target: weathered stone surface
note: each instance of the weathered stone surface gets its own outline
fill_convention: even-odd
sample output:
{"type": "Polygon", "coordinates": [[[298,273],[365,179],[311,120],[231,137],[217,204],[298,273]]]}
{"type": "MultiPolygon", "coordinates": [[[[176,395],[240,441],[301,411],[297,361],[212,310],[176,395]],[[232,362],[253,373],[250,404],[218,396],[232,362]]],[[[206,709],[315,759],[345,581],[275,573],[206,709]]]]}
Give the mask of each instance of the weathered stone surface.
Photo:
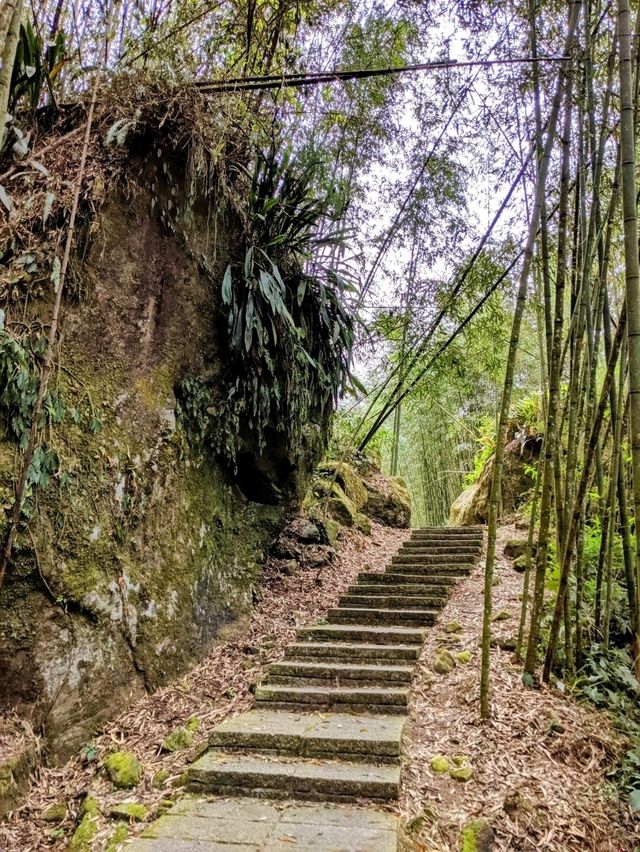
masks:
{"type": "Polygon", "coordinates": [[[115,819],[126,820],[132,822],[137,822],[144,821],[148,815],[148,809],[143,803],[129,802],[122,802],[113,805],[109,810],[109,815],[115,819]]]}
{"type": "Polygon", "coordinates": [[[308,757],[326,755],[357,755],[368,756],[372,759],[381,758],[397,758],[400,752],[400,740],[405,720],[403,716],[374,716],[359,714],[321,713],[307,713],[253,709],[218,725],[211,734],[210,746],[225,749],[255,749],[308,757]]]}
{"type": "Polygon", "coordinates": [[[209,851],[234,849],[243,852],[282,852],[283,848],[294,848],[311,852],[326,852],[330,850],[363,850],[379,852],[396,852],[397,816],[371,808],[365,810],[345,805],[316,804],[293,802],[273,803],[248,799],[229,799],[207,802],[188,796],[126,848],[135,852],[193,852],[198,849],[209,851]]]}
{"type": "Polygon", "coordinates": [[[276,792],[284,798],[330,797],[334,800],[348,800],[358,798],[385,800],[397,798],[400,772],[399,766],[319,760],[310,761],[293,758],[264,758],[257,755],[219,755],[214,752],[209,752],[189,768],[189,788],[193,791],[225,793],[234,790],[260,790],[276,792]]]}

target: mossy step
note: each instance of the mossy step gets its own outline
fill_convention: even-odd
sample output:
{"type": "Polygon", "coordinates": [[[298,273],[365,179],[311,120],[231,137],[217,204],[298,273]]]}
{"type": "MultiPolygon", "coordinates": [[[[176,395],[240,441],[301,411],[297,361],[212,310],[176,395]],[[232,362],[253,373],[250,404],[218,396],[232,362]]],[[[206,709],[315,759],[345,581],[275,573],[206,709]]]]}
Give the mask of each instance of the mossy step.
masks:
{"type": "Polygon", "coordinates": [[[387,645],[359,643],[305,642],[295,642],[285,650],[285,659],[310,660],[330,660],[343,662],[347,660],[366,662],[370,661],[387,663],[414,662],[420,657],[420,646],[414,645],[387,645]]]}
{"type": "Polygon", "coordinates": [[[360,685],[364,682],[377,685],[410,683],[413,671],[413,666],[382,665],[345,663],[346,662],[333,663],[321,662],[281,661],[270,665],[265,683],[298,685],[301,679],[311,682],[326,681],[330,685],[341,686],[360,685]]]}
{"type": "Polygon", "coordinates": [[[400,582],[396,584],[382,583],[376,584],[365,582],[352,585],[347,591],[347,595],[364,597],[369,596],[405,595],[414,597],[424,595],[443,602],[447,599],[451,591],[453,583],[439,586],[429,583],[412,583],[400,582]]]}
{"type": "Polygon", "coordinates": [[[376,625],[389,624],[399,626],[429,626],[434,623],[437,613],[432,610],[365,608],[353,607],[355,608],[340,607],[329,610],[328,618],[329,624],[344,624],[355,623],[361,625],[376,625]]]}
{"type": "Polygon", "coordinates": [[[398,799],[400,776],[400,767],[393,765],[378,766],[359,762],[308,760],[282,757],[277,759],[258,756],[228,755],[209,752],[189,767],[187,788],[194,792],[237,795],[240,791],[256,797],[260,796],[296,799],[317,799],[327,801],[340,801],[362,799],[381,801],[390,801],[398,799]]]}
{"type": "Polygon", "coordinates": [[[414,595],[398,594],[390,595],[354,594],[350,593],[340,598],[338,607],[359,608],[411,609],[423,609],[432,610],[442,608],[445,602],[444,597],[415,594],[414,595]]]}
{"type": "Polygon", "coordinates": [[[423,587],[428,586],[432,589],[441,589],[449,593],[452,587],[457,581],[457,577],[452,574],[437,574],[435,570],[426,572],[421,568],[413,575],[403,569],[402,573],[398,573],[393,570],[380,574],[369,572],[363,572],[358,575],[358,585],[362,587],[369,585],[389,586],[387,585],[399,586],[403,584],[417,584],[423,587]]]}
{"type": "Polygon", "coordinates": [[[405,713],[409,694],[408,686],[398,687],[380,686],[342,687],[309,685],[303,686],[262,684],[256,690],[256,708],[315,710],[346,712],[353,710],[359,712],[397,714],[405,713]]]}
{"type": "Polygon", "coordinates": [[[301,628],[297,631],[297,638],[304,640],[328,640],[333,642],[340,641],[351,643],[362,643],[388,645],[422,645],[426,636],[426,630],[408,627],[362,625],[356,626],[348,624],[334,623],[301,628]]]}
{"type": "Polygon", "coordinates": [[[291,801],[273,802],[251,798],[229,797],[207,800],[201,796],[185,795],[164,815],[125,847],[128,852],[218,852],[225,849],[240,852],[253,852],[287,848],[315,852],[352,849],[397,852],[398,817],[379,808],[352,806],[347,804],[298,802],[291,801]]]}
{"type": "Polygon", "coordinates": [[[211,748],[241,750],[257,750],[263,753],[286,754],[310,758],[345,757],[350,760],[358,759],[398,761],[400,753],[400,742],[405,718],[397,715],[384,716],[379,715],[336,713],[306,713],[255,708],[222,723],[213,730],[209,740],[211,748]]]}

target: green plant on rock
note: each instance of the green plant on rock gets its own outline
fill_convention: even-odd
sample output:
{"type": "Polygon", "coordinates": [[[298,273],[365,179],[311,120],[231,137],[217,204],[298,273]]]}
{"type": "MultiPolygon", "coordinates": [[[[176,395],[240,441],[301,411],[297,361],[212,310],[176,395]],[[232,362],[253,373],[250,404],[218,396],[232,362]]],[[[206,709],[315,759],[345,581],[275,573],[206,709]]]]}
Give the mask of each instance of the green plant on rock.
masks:
{"type": "Polygon", "coordinates": [[[221,284],[222,305],[226,318],[229,354],[225,386],[201,379],[187,379],[178,390],[180,413],[188,428],[210,443],[214,451],[233,459],[243,438],[253,439],[260,451],[267,444],[269,429],[275,427],[292,447],[299,442],[302,425],[312,420],[321,421],[349,379],[350,353],[355,337],[349,296],[357,290],[346,265],[325,262],[329,254],[344,250],[344,234],[335,230],[319,236],[321,227],[328,217],[328,200],[318,197],[314,190],[314,164],[303,165],[286,154],[282,156],[272,153],[260,155],[252,178],[242,246],[238,259],[228,265],[221,284]]]}

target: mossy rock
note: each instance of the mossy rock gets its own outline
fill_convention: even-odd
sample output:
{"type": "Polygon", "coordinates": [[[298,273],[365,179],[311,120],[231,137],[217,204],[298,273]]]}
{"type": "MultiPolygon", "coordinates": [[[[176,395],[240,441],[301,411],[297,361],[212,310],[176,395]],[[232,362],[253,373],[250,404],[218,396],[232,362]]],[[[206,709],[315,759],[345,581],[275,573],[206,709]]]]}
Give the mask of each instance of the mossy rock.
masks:
{"type": "Polygon", "coordinates": [[[440,674],[449,674],[456,666],[456,661],[452,654],[446,648],[440,648],[436,653],[435,659],[433,667],[436,672],[440,674]]]}
{"type": "Polygon", "coordinates": [[[200,729],[201,725],[200,719],[196,716],[191,716],[187,721],[184,726],[188,732],[194,732],[200,729]]]}
{"type": "Polygon", "coordinates": [[[367,490],[356,470],[348,463],[341,461],[328,460],[323,462],[318,465],[317,471],[321,474],[331,479],[338,484],[343,492],[352,502],[355,506],[356,510],[360,510],[365,504],[367,500],[368,494],[367,490]]]}
{"type": "Polygon", "coordinates": [[[493,616],[492,621],[495,622],[505,621],[510,619],[512,617],[510,612],[506,610],[500,610],[497,614],[493,616]]]}
{"type": "Polygon", "coordinates": [[[449,760],[445,756],[441,755],[436,755],[431,759],[430,766],[431,770],[437,774],[443,774],[449,772],[450,766],[449,760]]]}
{"type": "Polygon", "coordinates": [[[93,841],[98,831],[98,816],[86,812],[71,838],[67,847],[70,852],[91,852],[93,841]]]}
{"type": "Polygon", "coordinates": [[[136,786],[141,780],[143,773],[143,767],[139,760],[131,752],[116,752],[108,756],[104,762],[104,767],[112,783],[117,787],[123,789],[130,789],[136,786]]]}
{"type": "Polygon", "coordinates": [[[527,541],[523,539],[511,539],[505,544],[504,551],[505,556],[515,559],[524,555],[525,555],[527,547],[527,541]]]}
{"type": "Polygon", "coordinates": [[[337,545],[341,527],[339,523],[335,519],[327,518],[324,523],[330,545],[335,548],[337,545]]]}
{"type": "Polygon", "coordinates": [[[170,772],[165,769],[161,769],[156,772],[153,777],[151,784],[154,789],[161,789],[164,785],[167,780],[170,776],[170,772]]]}
{"type": "Polygon", "coordinates": [[[361,532],[366,535],[371,535],[371,522],[369,518],[365,515],[360,512],[356,515],[355,524],[357,529],[361,532]]]}
{"type": "Polygon", "coordinates": [[[397,528],[409,528],[411,519],[411,499],[408,491],[402,482],[397,479],[391,478],[387,480],[385,491],[380,490],[369,482],[366,483],[368,492],[367,500],[363,508],[363,512],[372,519],[385,525],[397,528]]]}
{"type": "Polygon", "coordinates": [[[95,816],[99,815],[101,811],[101,807],[99,801],[93,797],[87,795],[82,804],[79,813],[80,818],[82,818],[86,815],[95,816]]]}
{"type": "Polygon", "coordinates": [[[458,663],[465,664],[469,663],[472,657],[471,651],[467,649],[462,651],[461,651],[456,654],[456,660],[458,663]]]}
{"type": "Polygon", "coordinates": [[[517,639],[514,637],[492,637],[490,641],[491,647],[496,647],[504,651],[511,652],[515,652],[517,647],[517,639]]]}
{"type": "Polygon", "coordinates": [[[119,825],[108,840],[105,852],[116,852],[120,846],[127,838],[129,833],[129,828],[125,825],[119,825]]]}
{"type": "Polygon", "coordinates": [[[171,786],[177,789],[186,786],[188,779],[188,772],[185,771],[171,782],[171,786]]]}
{"type": "Polygon", "coordinates": [[[468,766],[454,767],[450,772],[450,777],[454,779],[462,782],[466,782],[470,780],[473,776],[473,771],[472,767],[468,766]]]}
{"type": "Polygon", "coordinates": [[[483,819],[478,819],[466,824],[461,830],[460,845],[461,852],[492,852],[494,838],[493,831],[487,821],[483,819]]]}
{"type": "Polygon", "coordinates": [[[62,822],[67,816],[67,806],[65,802],[55,802],[47,807],[40,817],[47,822],[58,823],[62,822]]]}
{"type": "Polygon", "coordinates": [[[140,822],[146,819],[149,813],[148,809],[144,804],[133,802],[122,802],[114,805],[109,809],[109,814],[113,819],[126,820],[130,822],[140,822]]]}
{"type": "Polygon", "coordinates": [[[444,626],[444,631],[449,634],[453,633],[457,633],[462,631],[462,625],[457,621],[452,621],[444,626]]]}
{"type": "Polygon", "coordinates": [[[189,748],[193,743],[193,733],[185,727],[180,727],[176,729],[164,739],[161,746],[163,751],[171,753],[189,748]]]}
{"type": "Polygon", "coordinates": [[[332,517],[341,524],[348,527],[355,526],[358,513],[357,507],[337,483],[333,483],[330,488],[330,494],[328,502],[328,510],[332,517]]]}
{"type": "Polygon", "coordinates": [[[518,789],[514,789],[507,794],[504,799],[503,806],[504,811],[511,816],[519,812],[526,812],[531,811],[534,807],[533,803],[518,789]]]}
{"type": "Polygon", "coordinates": [[[528,562],[529,560],[525,554],[518,557],[513,561],[512,566],[514,570],[518,573],[524,573],[526,570],[528,562]]]}
{"type": "Polygon", "coordinates": [[[458,754],[452,756],[451,760],[456,767],[467,765],[469,762],[469,755],[464,755],[458,754]]]}

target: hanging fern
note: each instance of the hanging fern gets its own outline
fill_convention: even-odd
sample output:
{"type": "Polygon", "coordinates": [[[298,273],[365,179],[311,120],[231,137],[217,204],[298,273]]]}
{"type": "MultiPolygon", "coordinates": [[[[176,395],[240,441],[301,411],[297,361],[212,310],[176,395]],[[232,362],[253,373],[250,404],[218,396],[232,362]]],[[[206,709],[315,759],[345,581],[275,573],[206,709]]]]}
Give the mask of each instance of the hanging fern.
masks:
{"type": "Polygon", "coordinates": [[[326,203],[313,192],[314,165],[301,166],[288,157],[261,156],[252,178],[244,242],[239,259],[228,265],[221,284],[221,297],[226,316],[230,358],[227,368],[227,385],[222,393],[211,387],[208,394],[202,382],[181,388],[181,409],[188,422],[221,453],[234,460],[240,440],[252,439],[262,451],[272,428],[284,436],[289,446],[296,446],[304,423],[324,418],[349,379],[350,352],[354,341],[353,308],[354,280],[344,263],[338,271],[335,259],[344,249],[344,234],[337,231],[317,236],[326,218],[326,203]]]}

